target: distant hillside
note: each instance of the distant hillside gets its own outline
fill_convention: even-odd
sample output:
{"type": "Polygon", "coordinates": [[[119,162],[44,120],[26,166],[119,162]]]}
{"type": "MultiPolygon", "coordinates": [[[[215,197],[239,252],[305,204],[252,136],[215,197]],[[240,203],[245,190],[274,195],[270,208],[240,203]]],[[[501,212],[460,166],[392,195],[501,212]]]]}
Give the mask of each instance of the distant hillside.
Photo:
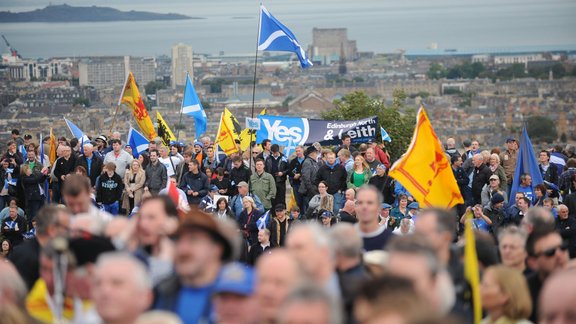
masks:
{"type": "Polygon", "coordinates": [[[4,11],[0,12],[0,23],[39,22],[55,23],[70,22],[100,22],[123,21],[135,21],[168,20],[202,19],[173,13],[165,14],[136,11],[122,11],[107,7],[99,7],[95,6],[87,7],[75,7],[64,4],[62,5],[51,5],[44,8],[32,11],[15,13],[8,11],[4,11]]]}

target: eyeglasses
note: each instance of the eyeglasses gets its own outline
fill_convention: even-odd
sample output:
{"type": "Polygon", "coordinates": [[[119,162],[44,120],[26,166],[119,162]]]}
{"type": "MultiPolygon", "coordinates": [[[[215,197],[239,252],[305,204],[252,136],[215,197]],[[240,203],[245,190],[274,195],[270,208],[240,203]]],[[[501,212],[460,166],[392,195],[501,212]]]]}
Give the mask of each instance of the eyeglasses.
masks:
{"type": "Polygon", "coordinates": [[[252,152],[253,155],[257,155],[260,153],[258,152],[252,152]]]}
{"type": "Polygon", "coordinates": [[[562,244],[556,247],[550,248],[543,251],[535,254],[536,257],[542,256],[551,257],[555,255],[557,250],[559,249],[563,252],[567,251],[569,247],[569,246],[568,242],[563,242],[562,244]]]}

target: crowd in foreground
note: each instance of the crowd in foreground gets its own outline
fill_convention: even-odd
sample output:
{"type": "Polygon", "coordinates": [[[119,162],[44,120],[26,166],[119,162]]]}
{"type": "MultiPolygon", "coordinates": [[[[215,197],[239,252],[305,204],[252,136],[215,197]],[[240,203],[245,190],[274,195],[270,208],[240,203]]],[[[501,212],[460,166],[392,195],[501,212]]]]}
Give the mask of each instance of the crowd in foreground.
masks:
{"type": "Polygon", "coordinates": [[[481,151],[477,141],[468,142],[462,155],[451,138],[446,141],[446,153],[466,203],[451,210],[423,209],[402,185],[386,175],[391,162],[384,146],[376,142],[353,146],[347,136],[338,148],[325,148],[316,143],[286,156],[267,140],[243,152],[221,157],[208,137],[185,148],[180,142],[166,146],[152,140],[147,151],[137,156],[116,134],[97,137],[92,144],[60,138],[54,163],[31,138],[14,130],[0,169],[0,177],[4,184],[0,197],[2,235],[0,271],[0,319],[8,323],[470,323],[474,315],[470,287],[464,277],[463,228],[467,213],[471,213],[481,277],[480,295],[485,323],[576,323],[576,264],[572,259],[576,251],[576,158],[573,147],[558,147],[538,154],[544,185],[532,190],[530,174],[522,175],[515,197],[509,199],[519,146],[513,137],[506,141],[506,150],[481,151]]]}

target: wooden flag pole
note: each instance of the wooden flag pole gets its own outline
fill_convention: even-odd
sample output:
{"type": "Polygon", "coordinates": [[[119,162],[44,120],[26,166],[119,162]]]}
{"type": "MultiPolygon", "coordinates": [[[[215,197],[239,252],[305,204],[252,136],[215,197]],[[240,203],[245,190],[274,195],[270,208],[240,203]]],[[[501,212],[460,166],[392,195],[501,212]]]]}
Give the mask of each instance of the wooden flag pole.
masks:
{"type": "Polygon", "coordinates": [[[115,125],[119,108],[121,104],[122,99],[124,94],[127,82],[130,74],[129,73],[126,77],[121,93],[118,103],[116,106],[115,112],[113,116],[113,119],[111,127],[109,133],[109,135],[111,135],[115,125]]]}
{"type": "Polygon", "coordinates": [[[186,93],[186,88],[187,82],[189,78],[189,72],[187,71],[186,79],[185,84],[182,101],[181,100],[180,115],[178,125],[176,137],[176,141],[178,142],[180,133],[179,128],[181,127],[183,111],[183,105],[186,93]]]}
{"type": "MultiPolygon", "coordinates": [[[[258,22],[256,42],[255,55],[255,62],[253,80],[252,102],[251,111],[251,118],[254,118],[255,100],[255,96],[257,77],[257,73],[258,51],[260,34],[261,22],[261,2],[260,4],[258,14],[258,22]]],[[[249,150],[250,154],[249,155],[249,170],[252,170],[252,164],[253,160],[252,153],[252,137],[250,137],[249,150]]],[[[249,178],[248,184],[249,192],[251,192],[251,182],[249,178]]]]}

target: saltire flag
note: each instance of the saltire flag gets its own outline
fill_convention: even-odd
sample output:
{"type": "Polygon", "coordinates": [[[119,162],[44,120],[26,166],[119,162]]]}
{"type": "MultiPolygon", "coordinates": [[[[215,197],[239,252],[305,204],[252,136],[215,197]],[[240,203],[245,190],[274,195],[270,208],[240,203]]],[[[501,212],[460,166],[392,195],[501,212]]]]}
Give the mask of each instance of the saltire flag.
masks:
{"type": "Polygon", "coordinates": [[[49,155],[50,165],[53,166],[55,161],[57,157],[56,154],[57,144],[56,139],[54,135],[53,130],[54,129],[50,128],[50,138],[49,143],[50,147],[49,150],[49,155]]]}
{"type": "Polygon", "coordinates": [[[464,201],[454,176],[450,163],[447,158],[440,142],[423,107],[418,111],[417,122],[411,143],[408,151],[391,167],[389,175],[405,187],[422,206],[444,208],[450,208],[458,204],[464,203],[464,201]]]}
{"type": "Polygon", "coordinates": [[[381,135],[382,141],[386,141],[391,142],[392,140],[388,133],[386,131],[382,126],[381,129],[381,135]]]}
{"type": "Polygon", "coordinates": [[[238,152],[238,149],[235,140],[238,139],[240,131],[240,125],[237,120],[229,110],[225,107],[223,114],[222,112],[216,140],[215,144],[219,145],[220,147],[227,156],[233,153],[238,152]]]}
{"type": "Polygon", "coordinates": [[[292,137],[290,137],[289,142],[289,143],[284,149],[284,156],[287,158],[289,158],[293,151],[295,150],[296,146],[294,145],[292,137]]]}
{"type": "Polygon", "coordinates": [[[118,105],[125,104],[131,108],[132,114],[142,132],[149,140],[153,140],[157,135],[150,117],[142,99],[141,95],[139,91],[132,72],[130,72],[124,85],[119,101],[118,105]]]}
{"type": "Polygon", "coordinates": [[[130,146],[132,149],[132,154],[134,158],[138,158],[140,154],[144,152],[148,147],[150,142],[147,138],[132,127],[131,126],[128,135],[127,142],[130,146]]]}
{"type": "Polygon", "coordinates": [[[207,117],[200,100],[190,79],[189,75],[187,75],[182,104],[180,112],[194,118],[195,124],[195,138],[197,139],[206,132],[207,124],[207,117]]]}
{"type": "Polygon", "coordinates": [[[71,121],[64,118],[65,121],[70,131],[74,137],[78,139],[78,140],[81,144],[80,151],[81,149],[81,153],[83,153],[83,147],[84,143],[88,143],[91,141],[90,140],[87,135],[85,135],[83,131],[76,125],[72,122],[71,121]]]}
{"type": "Polygon", "coordinates": [[[468,211],[466,218],[464,236],[465,237],[464,260],[464,273],[465,279],[468,283],[470,290],[473,309],[473,323],[478,324],[482,322],[482,311],[480,295],[480,277],[475,238],[472,226],[474,216],[472,211],[468,211]]]}
{"type": "Polygon", "coordinates": [[[190,207],[186,198],[181,195],[180,192],[176,186],[173,182],[169,180],[165,189],[166,191],[167,196],[173,201],[177,208],[179,216],[182,217],[188,212],[190,211],[190,207]]]}
{"type": "Polygon", "coordinates": [[[159,112],[157,112],[157,133],[158,135],[166,146],[170,145],[170,143],[177,140],[173,133],[159,112]]]}
{"type": "Polygon", "coordinates": [[[259,230],[261,230],[267,228],[270,212],[270,210],[269,210],[261,216],[256,222],[256,224],[259,230]]]}
{"type": "MultiPolygon", "coordinates": [[[[50,203],[50,196],[48,180],[47,178],[44,182],[42,189],[43,187],[43,189],[46,201],[46,203],[50,203]]],[[[44,146],[42,139],[42,134],[40,134],[40,141],[39,139],[40,147],[40,160],[42,165],[44,166],[45,161],[44,146]]]]}
{"type": "MultiPolygon", "coordinates": [[[[515,197],[516,193],[520,187],[521,181],[520,179],[522,174],[528,174],[532,177],[531,189],[533,193],[536,186],[543,183],[543,179],[541,174],[536,156],[530,139],[528,135],[526,127],[524,127],[520,140],[520,144],[516,166],[510,194],[510,197],[515,197]]],[[[509,205],[515,204],[515,199],[510,199],[509,205]]]]}
{"type": "Polygon", "coordinates": [[[302,68],[307,68],[313,65],[306,55],[305,51],[299,43],[293,33],[270,13],[267,10],[262,4],[260,7],[260,20],[259,24],[260,28],[258,36],[258,50],[265,51],[277,51],[292,52],[296,54],[300,62],[302,68]]]}
{"type": "MultiPolygon", "coordinates": [[[[244,151],[248,150],[251,144],[251,143],[255,142],[256,138],[256,130],[246,128],[241,131],[241,132],[239,136],[240,140],[240,146],[242,151],[244,151]]],[[[266,108],[264,108],[260,113],[260,115],[266,115],[266,108]]]]}

